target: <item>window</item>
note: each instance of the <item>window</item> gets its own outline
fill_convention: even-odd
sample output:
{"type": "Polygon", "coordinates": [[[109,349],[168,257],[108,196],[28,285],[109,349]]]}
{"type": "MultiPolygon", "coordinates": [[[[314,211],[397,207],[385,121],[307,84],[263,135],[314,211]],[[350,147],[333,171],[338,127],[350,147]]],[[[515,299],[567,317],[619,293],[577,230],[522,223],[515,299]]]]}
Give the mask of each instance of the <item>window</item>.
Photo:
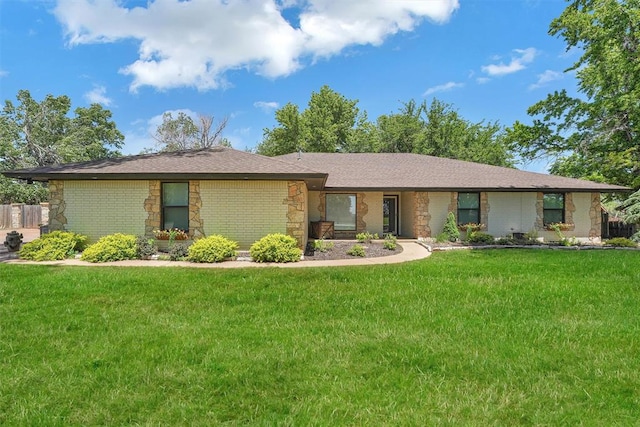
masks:
{"type": "Polygon", "coordinates": [[[565,217],[564,215],[565,211],[564,200],[565,198],[563,193],[548,193],[543,195],[543,221],[544,225],[555,223],[564,223],[565,217]]]}
{"type": "Polygon", "coordinates": [[[169,229],[176,228],[181,230],[188,231],[189,227],[189,183],[162,183],[162,219],[163,229],[169,229]]]}
{"type": "Polygon", "coordinates": [[[326,194],[326,220],[334,222],[334,230],[339,231],[356,231],[356,196],[352,194],[326,194]]]}
{"type": "Polygon", "coordinates": [[[480,224],[480,193],[458,193],[458,200],[457,221],[458,225],[471,223],[480,224]]]}

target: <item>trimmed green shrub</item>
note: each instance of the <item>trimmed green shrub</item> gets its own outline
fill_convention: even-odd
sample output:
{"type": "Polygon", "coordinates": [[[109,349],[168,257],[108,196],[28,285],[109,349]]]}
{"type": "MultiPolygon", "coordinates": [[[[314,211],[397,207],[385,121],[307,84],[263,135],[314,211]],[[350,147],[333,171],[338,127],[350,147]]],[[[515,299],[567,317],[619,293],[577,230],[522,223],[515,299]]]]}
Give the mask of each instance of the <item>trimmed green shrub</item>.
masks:
{"type": "Polygon", "coordinates": [[[397,237],[391,234],[387,234],[385,237],[383,244],[383,248],[388,250],[395,251],[397,247],[397,237]]]}
{"type": "Polygon", "coordinates": [[[253,260],[257,262],[274,262],[278,263],[295,262],[300,261],[302,251],[298,248],[296,239],[290,236],[279,233],[267,235],[254,243],[250,249],[250,254],[253,260]]]}
{"type": "Polygon", "coordinates": [[[61,231],[54,231],[43,235],[41,237],[23,245],[19,252],[19,257],[26,260],[39,261],[43,261],[62,260],[70,257],[84,248],[87,238],[86,236],[71,232],[61,231]]]}
{"type": "MultiPolygon", "coordinates": [[[[177,243],[170,247],[169,252],[169,256],[171,261],[180,261],[187,260],[189,255],[188,248],[186,244],[177,243]]],[[[235,255],[235,250],[234,253],[235,255]]]]}
{"type": "Polygon", "coordinates": [[[146,259],[158,253],[158,248],[156,244],[154,239],[150,239],[143,236],[138,236],[136,239],[137,258],[142,259],[146,259]]]}
{"type": "Polygon", "coordinates": [[[616,237],[618,238],[614,238],[607,240],[605,244],[608,246],[619,247],[625,247],[634,248],[638,247],[638,244],[631,240],[626,238],[620,237],[616,237]]]}
{"type": "Polygon", "coordinates": [[[81,258],[82,260],[95,263],[137,259],[138,255],[137,240],[136,236],[119,233],[104,236],[95,243],[86,248],[83,253],[81,258]]]}
{"type": "Polygon", "coordinates": [[[370,243],[372,239],[373,241],[375,238],[375,240],[379,239],[378,233],[372,234],[366,231],[365,232],[359,233],[355,236],[357,241],[361,243],[370,243]]]}
{"type": "Polygon", "coordinates": [[[326,240],[320,239],[319,240],[315,240],[313,243],[313,247],[314,251],[324,252],[328,252],[334,248],[334,243],[332,242],[327,242],[326,240]]]}
{"type": "Polygon", "coordinates": [[[487,233],[481,232],[473,232],[468,235],[468,241],[469,243],[478,244],[495,244],[495,237],[487,233]]]}
{"type": "Polygon", "coordinates": [[[207,237],[196,240],[188,249],[188,260],[192,262],[201,263],[209,263],[220,262],[236,255],[236,251],[238,247],[238,243],[220,235],[212,235],[207,237]]]}
{"type": "Polygon", "coordinates": [[[363,246],[358,244],[354,244],[347,252],[347,254],[353,256],[361,257],[365,257],[365,251],[363,246]]]}
{"type": "Polygon", "coordinates": [[[449,241],[454,242],[458,241],[460,237],[460,232],[457,225],[455,216],[453,212],[449,212],[447,219],[444,226],[443,231],[447,236],[449,241]]]}

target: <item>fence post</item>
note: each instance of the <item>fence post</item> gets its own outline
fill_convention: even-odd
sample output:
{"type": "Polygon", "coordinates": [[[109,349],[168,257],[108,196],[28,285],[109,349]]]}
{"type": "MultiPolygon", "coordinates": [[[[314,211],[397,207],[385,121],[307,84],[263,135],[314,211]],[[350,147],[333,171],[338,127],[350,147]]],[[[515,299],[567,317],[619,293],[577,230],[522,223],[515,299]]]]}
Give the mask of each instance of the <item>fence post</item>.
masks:
{"type": "Polygon", "coordinates": [[[24,204],[22,203],[11,203],[11,228],[16,229],[22,228],[23,225],[22,220],[22,212],[24,204]]]}

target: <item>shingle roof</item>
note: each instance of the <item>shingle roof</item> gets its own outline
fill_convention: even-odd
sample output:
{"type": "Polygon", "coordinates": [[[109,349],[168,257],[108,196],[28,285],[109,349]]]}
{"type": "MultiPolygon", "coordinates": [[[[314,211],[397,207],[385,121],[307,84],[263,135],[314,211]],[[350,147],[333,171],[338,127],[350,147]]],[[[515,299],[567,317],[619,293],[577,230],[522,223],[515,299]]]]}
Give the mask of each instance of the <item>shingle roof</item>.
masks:
{"type": "Polygon", "coordinates": [[[328,178],[325,184],[325,189],[398,190],[408,189],[437,190],[482,190],[505,191],[525,190],[599,191],[608,192],[629,190],[624,187],[582,180],[469,162],[416,154],[400,153],[294,153],[276,157],[308,168],[328,173],[328,178]]]}
{"type": "Polygon", "coordinates": [[[62,165],[10,171],[3,174],[12,177],[40,180],[55,179],[165,179],[169,178],[232,179],[296,179],[312,178],[324,180],[326,174],[312,170],[302,165],[292,164],[283,160],[264,156],[225,147],[215,147],[207,149],[131,156],[62,165]]]}

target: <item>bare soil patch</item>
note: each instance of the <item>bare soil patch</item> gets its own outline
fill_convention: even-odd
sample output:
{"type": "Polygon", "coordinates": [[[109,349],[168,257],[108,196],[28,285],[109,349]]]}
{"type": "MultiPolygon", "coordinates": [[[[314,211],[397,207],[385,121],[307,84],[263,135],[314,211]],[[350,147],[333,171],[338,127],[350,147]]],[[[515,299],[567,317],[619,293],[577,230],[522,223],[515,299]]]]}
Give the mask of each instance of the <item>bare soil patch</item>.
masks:
{"type": "Polygon", "coordinates": [[[356,241],[338,241],[326,240],[327,244],[333,244],[333,247],[323,252],[319,251],[315,251],[311,255],[308,251],[303,258],[307,261],[313,261],[349,259],[356,259],[361,257],[349,255],[346,253],[350,248],[357,244],[361,245],[364,249],[365,253],[365,258],[374,258],[395,255],[401,253],[403,249],[400,245],[396,245],[396,250],[389,250],[384,248],[382,242],[360,243],[356,241]]]}

